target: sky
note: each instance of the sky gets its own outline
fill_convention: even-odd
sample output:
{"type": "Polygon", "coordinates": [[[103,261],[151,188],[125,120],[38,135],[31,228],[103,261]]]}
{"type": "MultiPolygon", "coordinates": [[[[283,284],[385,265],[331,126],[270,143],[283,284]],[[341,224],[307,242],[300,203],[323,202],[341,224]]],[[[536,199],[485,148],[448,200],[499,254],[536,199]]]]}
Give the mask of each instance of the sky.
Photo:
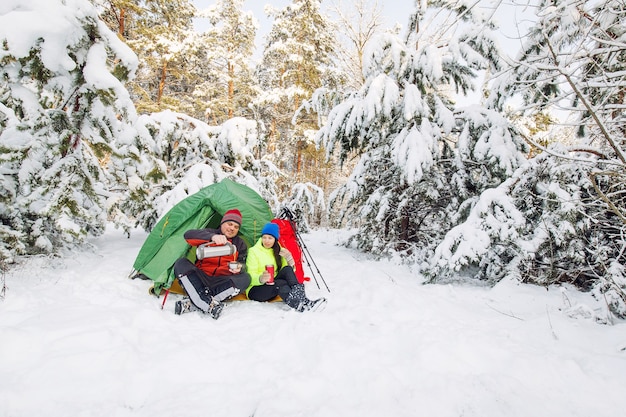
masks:
{"type": "Polygon", "coordinates": [[[424,279],[396,260],[379,261],[337,244],[349,235],[345,230],[319,230],[301,235],[320,272],[314,276],[305,264],[305,273],[313,279],[305,284],[309,298],[326,297],[329,301],[322,311],[298,313],[279,303],[228,301],[218,321],[197,312],[176,316],[173,311],[178,295],[170,294],[162,310],[162,299],[147,294],[151,281],[127,278],[146,234],[135,229],[128,240],[121,231],[110,226],[102,237],[91,239],[92,249],[62,257],[33,257],[2,275],[8,290],[0,301],[0,416],[93,417],[250,417],[408,417],[425,416],[448,417],[614,417],[626,410],[626,323],[600,324],[593,319],[604,310],[600,302],[568,286],[543,288],[504,280],[493,288],[458,285],[421,285],[424,279]]]}
{"type": "MultiPolygon", "coordinates": [[[[403,27],[407,26],[409,13],[413,11],[415,0],[378,0],[378,4],[383,11],[385,18],[384,27],[393,27],[396,23],[400,23],[403,27]]],[[[269,4],[278,9],[283,8],[292,2],[288,0],[275,0],[271,1],[265,0],[246,0],[244,10],[251,10],[259,22],[260,27],[257,36],[257,44],[262,45],[264,36],[271,28],[272,20],[266,17],[264,11],[265,5],[269,4]]],[[[199,10],[215,3],[215,0],[193,0],[195,5],[199,10]]],[[[322,7],[327,7],[333,3],[327,0],[322,2],[322,7]]],[[[350,4],[350,0],[342,0],[342,4],[350,4]]]]}
{"type": "MultiPolygon", "coordinates": [[[[415,0],[378,0],[379,9],[382,9],[385,20],[385,26],[392,27],[397,22],[405,26],[408,20],[409,12],[413,11],[415,0]]],[[[265,16],[263,10],[266,4],[269,4],[280,9],[291,3],[289,0],[246,0],[245,3],[246,8],[253,11],[255,15],[260,21],[265,16]]],[[[331,7],[335,4],[341,4],[347,6],[351,4],[351,0],[341,0],[340,2],[336,0],[325,0],[321,2],[323,8],[331,7]]],[[[193,0],[197,4],[203,3],[206,4],[212,4],[215,0],[193,0]]],[[[369,0],[373,4],[375,0],[369,0]]],[[[260,22],[264,25],[265,22],[260,22]]]]}
{"type": "MultiPolygon", "coordinates": [[[[495,16],[496,20],[499,24],[503,44],[516,49],[519,45],[518,36],[521,30],[526,27],[533,9],[526,4],[534,0],[509,0],[504,2],[497,0],[480,0],[484,5],[482,10],[487,13],[491,4],[498,4],[498,10],[495,16]]],[[[415,9],[415,0],[378,0],[378,4],[382,12],[384,20],[383,24],[384,28],[391,28],[398,24],[406,28],[409,16],[415,9]]],[[[265,17],[264,8],[268,3],[276,8],[282,8],[292,2],[288,0],[246,0],[244,9],[252,11],[259,22],[260,26],[257,36],[257,44],[262,45],[264,36],[271,28],[272,20],[265,17]]],[[[346,7],[351,4],[351,0],[326,0],[321,3],[323,8],[332,7],[333,4],[340,4],[346,7]]],[[[199,10],[215,3],[215,0],[192,0],[199,10]]],[[[371,4],[377,0],[370,0],[371,4]]]]}

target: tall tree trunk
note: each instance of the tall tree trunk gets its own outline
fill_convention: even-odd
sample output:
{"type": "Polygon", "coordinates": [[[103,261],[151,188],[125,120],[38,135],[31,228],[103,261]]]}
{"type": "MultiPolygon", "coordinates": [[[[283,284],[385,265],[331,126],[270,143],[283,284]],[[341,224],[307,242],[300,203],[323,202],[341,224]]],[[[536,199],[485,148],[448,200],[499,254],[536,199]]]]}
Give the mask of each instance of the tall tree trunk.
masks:
{"type": "Polygon", "coordinates": [[[118,33],[120,37],[120,38],[124,39],[125,21],[125,9],[121,9],[120,11],[119,20],[119,29],[118,33]]]}
{"type": "MultiPolygon", "coordinates": [[[[271,126],[268,138],[268,142],[267,149],[268,153],[270,153],[274,152],[277,133],[277,121],[275,117],[274,117],[271,122],[271,126]]],[[[274,106],[274,110],[276,111],[277,107],[278,106],[274,106]]]]}
{"type": "Polygon", "coordinates": [[[156,101],[158,105],[160,105],[163,94],[167,72],[167,61],[164,60],[163,63],[161,71],[161,76],[159,84],[158,91],[157,99],[156,101]]]}
{"type": "Polygon", "coordinates": [[[228,101],[229,105],[228,112],[228,117],[229,119],[233,118],[234,114],[234,80],[233,82],[234,74],[234,66],[229,60],[228,65],[228,72],[229,76],[228,87],[228,101]]]}
{"type": "Polygon", "coordinates": [[[298,140],[296,146],[296,177],[298,177],[302,170],[302,152],[304,145],[304,141],[300,140],[298,140]]]}

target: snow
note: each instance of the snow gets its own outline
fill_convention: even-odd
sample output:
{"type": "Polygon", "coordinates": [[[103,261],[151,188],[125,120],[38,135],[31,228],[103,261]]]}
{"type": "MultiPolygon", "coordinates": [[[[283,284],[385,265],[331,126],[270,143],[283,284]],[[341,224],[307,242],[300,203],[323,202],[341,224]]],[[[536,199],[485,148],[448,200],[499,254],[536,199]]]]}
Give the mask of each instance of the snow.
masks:
{"type": "Polygon", "coordinates": [[[422,123],[419,130],[412,125],[407,132],[406,128],[394,139],[392,151],[396,164],[404,167],[406,182],[411,185],[417,183],[422,179],[424,172],[432,167],[435,161],[433,155],[438,153],[438,145],[436,142],[432,127],[427,123],[422,123]]]}
{"type": "MultiPolygon", "coordinates": [[[[41,43],[41,58],[46,68],[52,71],[70,71],[76,67],[76,61],[70,56],[64,46],[73,45],[81,41],[82,28],[76,26],[76,20],[81,19],[92,18],[94,22],[98,22],[97,15],[91,4],[83,0],[67,0],[63,2],[63,7],[59,7],[59,1],[41,0],[4,0],[0,6],[0,23],[2,38],[6,39],[10,54],[17,58],[25,58],[31,51],[32,46],[38,43],[38,39],[46,39],[41,43]]],[[[129,62],[136,63],[137,58],[127,46],[114,36],[108,36],[108,41],[118,54],[123,54],[123,58],[129,62]]],[[[107,30],[103,23],[99,22],[100,29],[106,36],[107,30]]],[[[8,54],[5,49],[0,56],[8,54]]]]}
{"type": "Polygon", "coordinates": [[[103,236],[91,241],[93,249],[61,258],[34,258],[5,273],[7,291],[0,303],[0,416],[187,416],[481,416],[613,417],[626,407],[626,324],[600,325],[588,318],[598,306],[591,297],[566,287],[540,288],[504,280],[494,288],[444,285],[422,285],[422,280],[408,269],[388,261],[376,261],[335,243],[347,236],[347,231],[318,230],[302,236],[331,292],[327,294],[323,281],[306,283],[308,295],[330,299],[324,311],[297,313],[278,303],[230,302],[218,321],[196,312],[176,317],[172,310],[177,296],[171,295],[161,311],[161,300],[148,295],[149,281],[127,279],[146,233],[134,231],[128,240],[122,231],[109,227],[103,236]]]}
{"type": "MultiPolygon", "coordinates": [[[[319,230],[303,236],[332,292],[326,293],[323,283],[307,282],[308,295],[330,299],[324,311],[298,314],[277,303],[231,302],[217,321],[198,313],[175,316],[173,294],[162,311],[161,300],[148,295],[149,282],[127,278],[146,234],[135,230],[127,240],[123,231],[110,227],[102,237],[91,240],[92,250],[60,257],[32,258],[1,276],[8,288],[0,300],[0,417],[27,416],[186,416],[348,416],[583,417],[614,417],[626,408],[626,340],[625,323],[609,319],[614,325],[601,325],[593,321],[604,302],[565,286],[546,289],[503,280],[493,288],[455,285],[422,285],[423,279],[396,260],[376,261],[351,249],[335,245],[348,231],[319,230]]],[[[0,3],[0,29],[9,47],[0,56],[25,57],[41,36],[43,64],[60,74],[51,85],[69,91],[71,84],[62,76],[78,65],[67,50],[82,39],[82,19],[96,16],[86,0],[51,1],[47,0],[5,0],[0,3]]],[[[325,129],[334,131],[347,121],[349,134],[381,114],[389,115],[402,98],[405,118],[428,112],[417,89],[407,86],[403,97],[396,81],[405,70],[402,41],[385,34],[369,48],[365,58],[366,73],[384,73],[370,83],[364,99],[336,107],[337,123],[325,129]],[[382,44],[392,49],[382,55],[382,44]]],[[[494,201],[504,205],[508,200],[499,188],[480,200],[468,226],[454,229],[445,242],[446,256],[474,254],[480,258],[490,233],[475,226],[494,201]]],[[[129,99],[106,68],[105,46],[97,43],[89,48],[83,74],[90,86],[114,89],[125,101],[129,99]]],[[[418,180],[431,162],[425,150],[408,146],[420,136],[414,129],[398,135],[398,164],[405,158],[409,182],[418,180]]],[[[178,186],[159,200],[164,210],[190,192],[214,181],[217,167],[191,167],[178,186]]],[[[218,133],[218,140],[243,158],[258,138],[245,133],[254,126],[236,119],[218,133]]],[[[506,132],[497,127],[487,133],[476,153],[486,159],[508,155],[506,132]]],[[[103,42],[134,71],[137,59],[130,50],[99,22],[103,42]]],[[[24,102],[25,113],[35,113],[41,107],[31,85],[14,85],[11,97],[24,102]]],[[[14,111],[2,105],[2,111],[10,115],[3,144],[17,148],[30,137],[17,131],[14,111]]],[[[442,59],[432,47],[421,57],[430,75],[441,76],[442,59]]],[[[157,117],[163,131],[191,121],[165,111],[157,117]]],[[[355,187],[372,156],[366,153],[360,160],[347,187],[355,187]]],[[[437,113],[445,132],[454,126],[454,115],[438,105],[437,113]]],[[[144,184],[135,170],[128,170],[132,190],[144,184]]],[[[129,128],[115,136],[131,146],[134,136],[129,128]]],[[[40,166],[26,159],[20,172],[25,176],[40,166]]],[[[377,192],[368,197],[387,205],[389,196],[377,192]]],[[[511,206],[507,212],[513,224],[521,214],[511,206]]],[[[141,134],[156,151],[162,142],[141,134]]],[[[38,246],[54,245],[46,236],[39,237],[38,246]]],[[[513,233],[500,218],[500,234],[513,233]]],[[[137,129],[147,133],[145,117],[141,117],[137,129]]],[[[212,135],[194,132],[209,143],[212,135]]]]}

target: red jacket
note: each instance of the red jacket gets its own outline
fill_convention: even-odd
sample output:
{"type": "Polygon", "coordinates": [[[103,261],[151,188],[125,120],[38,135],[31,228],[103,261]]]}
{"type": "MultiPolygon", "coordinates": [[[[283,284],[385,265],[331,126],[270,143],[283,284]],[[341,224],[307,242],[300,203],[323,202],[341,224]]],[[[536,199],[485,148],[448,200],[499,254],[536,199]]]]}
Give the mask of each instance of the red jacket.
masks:
{"type": "MultiPolygon", "coordinates": [[[[229,270],[228,263],[232,261],[237,261],[244,265],[247,255],[247,246],[241,237],[237,236],[229,240],[236,248],[235,253],[231,255],[216,257],[205,258],[201,260],[196,260],[196,266],[210,276],[216,276],[233,275],[229,270]]],[[[219,229],[196,229],[185,232],[184,237],[188,244],[192,246],[197,246],[211,242],[212,237],[217,234],[222,234],[219,229]]]]}

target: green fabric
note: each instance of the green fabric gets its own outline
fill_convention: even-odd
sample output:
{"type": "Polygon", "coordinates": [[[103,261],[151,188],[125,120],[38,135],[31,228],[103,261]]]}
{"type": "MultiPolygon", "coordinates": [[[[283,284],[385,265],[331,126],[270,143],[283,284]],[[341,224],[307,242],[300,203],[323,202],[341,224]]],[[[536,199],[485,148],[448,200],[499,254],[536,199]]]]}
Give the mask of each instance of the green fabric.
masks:
{"type": "Polygon", "coordinates": [[[184,233],[189,229],[218,228],[222,217],[226,211],[236,208],[242,213],[242,223],[239,234],[249,247],[259,238],[262,227],[274,217],[269,206],[261,196],[249,187],[236,183],[229,179],[225,179],[220,182],[206,187],[181,201],[162,217],[148,236],[136,258],[133,267],[138,274],[142,274],[154,281],[155,294],[159,294],[162,288],[169,288],[174,279],[173,272],[173,265],[176,260],[187,255],[192,261],[195,255],[183,237],[184,233]]]}
{"type": "MultiPolygon", "coordinates": [[[[256,244],[248,250],[248,256],[246,262],[246,267],[247,271],[251,277],[251,283],[246,292],[246,296],[252,287],[262,285],[259,280],[260,276],[265,269],[265,265],[274,265],[275,271],[277,271],[277,267],[272,248],[266,248],[263,246],[261,238],[259,238],[256,244]]],[[[281,268],[287,265],[285,258],[281,256],[281,268]]]]}

